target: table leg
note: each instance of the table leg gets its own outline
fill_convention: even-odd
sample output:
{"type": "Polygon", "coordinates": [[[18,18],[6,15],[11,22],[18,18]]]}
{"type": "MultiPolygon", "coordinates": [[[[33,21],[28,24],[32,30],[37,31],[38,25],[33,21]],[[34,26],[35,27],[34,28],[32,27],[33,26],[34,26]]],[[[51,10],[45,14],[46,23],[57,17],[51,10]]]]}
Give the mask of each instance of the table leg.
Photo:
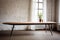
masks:
{"type": "Polygon", "coordinates": [[[49,26],[51,34],[52,35],[53,35],[52,30],[52,24],[50,25],[49,26]]]}
{"type": "Polygon", "coordinates": [[[47,25],[45,25],[45,29],[47,33],[47,25]]]}
{"type": "Polygon", "coordinates": [[[10,34],[10,38],[12,36],[14,28],[14,24],[13,26],[10,34]]]}

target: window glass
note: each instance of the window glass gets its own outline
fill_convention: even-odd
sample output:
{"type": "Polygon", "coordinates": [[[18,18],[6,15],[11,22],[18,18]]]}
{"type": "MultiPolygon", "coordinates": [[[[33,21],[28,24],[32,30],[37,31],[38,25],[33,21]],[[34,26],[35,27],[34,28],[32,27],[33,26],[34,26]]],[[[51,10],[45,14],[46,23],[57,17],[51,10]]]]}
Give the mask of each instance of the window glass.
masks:
{"type": "Polygon", "coordinates": [[[31,16],[32,14],[31,18],[32,20],[30,21],[39,21],[39,19],[38,15],[42,15],[43,20],[47,21],[44,19],[46,19],[45,15],[46,17],[46,8],[45,4],[46,6],[45,0],[31,0],[33,1],[32,4],[32,12],[31,16]],[[34,18],[34,19],[33,20],[33,18],[34,18]]]}
{"type": "Polygon", "coordinates": [[[38,3],[35,3],[35,8],[37,11],[38,7],[38,3]]]}
{"type": "Polygon", "coordinates": [[[38,0],[34,0],[37,2],[38,2],[38,0]]]}
{"type": "Polygon", "coordinates": [[[38,0],[33,0],[33,2],[38,2],[38,0]]]}
{"type": "Polygon", "coordinates": [[[43,3],[39,3],[39,9],[43,9],[43,3]]]}
{"type": "Polygon", "coordinates": [[[39,2],[37,1],[42,2],[43,2],[43,0],[32,0],[35,2],[39,2]]]}
{"type": "Polygon", "coordinates": [[[43,2],[43,0],[39,0],[39,2],[43,2]]]}
{"type": "Polygon", "coordinates": [[[39,10],[38,9],[39,13],[43,13],[43,10],[39,10]]]}

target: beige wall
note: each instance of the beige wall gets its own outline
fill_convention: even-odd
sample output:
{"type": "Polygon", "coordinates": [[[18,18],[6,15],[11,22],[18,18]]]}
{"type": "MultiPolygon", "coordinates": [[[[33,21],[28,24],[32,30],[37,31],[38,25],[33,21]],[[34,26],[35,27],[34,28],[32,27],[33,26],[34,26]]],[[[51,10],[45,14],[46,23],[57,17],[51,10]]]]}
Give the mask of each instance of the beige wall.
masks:
{"type": "Polygon", "coordinates": [[[56,0],[56,18],[57,26],[57,30],[60,31],[60,0],[56,0]]]}
{"type": "Polygon", "coordinates": [[[55,0],[47,0],[47,21],[55,21],[55,0]]]}
{"type": "MultiPolygon", "coordinates": [[[[0,22],[24,22],[28,21],[29,8],[29,0],[0,0],[0,22]]],[[[0,24],[0,30],[10,30],[12,26],[11,26],[0,24]]],[[[16,31],[18,29],[26,29],[26,26],[19,26],[15,27],[16,31]]]]}

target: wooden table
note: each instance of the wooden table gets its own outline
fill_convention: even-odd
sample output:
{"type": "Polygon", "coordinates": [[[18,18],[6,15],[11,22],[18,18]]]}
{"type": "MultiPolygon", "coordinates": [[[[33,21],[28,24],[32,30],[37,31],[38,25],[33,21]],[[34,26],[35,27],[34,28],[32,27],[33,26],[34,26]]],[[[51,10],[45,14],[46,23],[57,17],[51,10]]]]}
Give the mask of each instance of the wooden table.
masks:
{"type": "Polygon", "coordinates": [[[13,25],[11,26],[13,26],[11,32],[10,36],[11,38],[15,25],[46,25],[44,26],[48,25],[50,29],[51,35],[52,33],[52,25],[55,25],[57,23],[55,22],[3,22],[3,24],[13,25]]]}

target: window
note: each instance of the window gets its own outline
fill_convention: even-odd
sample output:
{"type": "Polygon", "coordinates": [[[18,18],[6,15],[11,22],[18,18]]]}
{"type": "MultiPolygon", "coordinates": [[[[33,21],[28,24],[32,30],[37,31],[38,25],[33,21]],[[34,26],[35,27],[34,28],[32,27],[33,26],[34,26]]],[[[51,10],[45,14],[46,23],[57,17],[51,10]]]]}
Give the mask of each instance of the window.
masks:
{"type": "Polygon", "coordinates": [[[43,17],[43,20],[46,20],[46,0],[32,0],[32,4],[30,5],[32,5],[31,9],[32,7],[31,13],[32,11],[31,17],[31,21],[39,21],[38,14],[38,13],[42,13],[43,17]]]}

